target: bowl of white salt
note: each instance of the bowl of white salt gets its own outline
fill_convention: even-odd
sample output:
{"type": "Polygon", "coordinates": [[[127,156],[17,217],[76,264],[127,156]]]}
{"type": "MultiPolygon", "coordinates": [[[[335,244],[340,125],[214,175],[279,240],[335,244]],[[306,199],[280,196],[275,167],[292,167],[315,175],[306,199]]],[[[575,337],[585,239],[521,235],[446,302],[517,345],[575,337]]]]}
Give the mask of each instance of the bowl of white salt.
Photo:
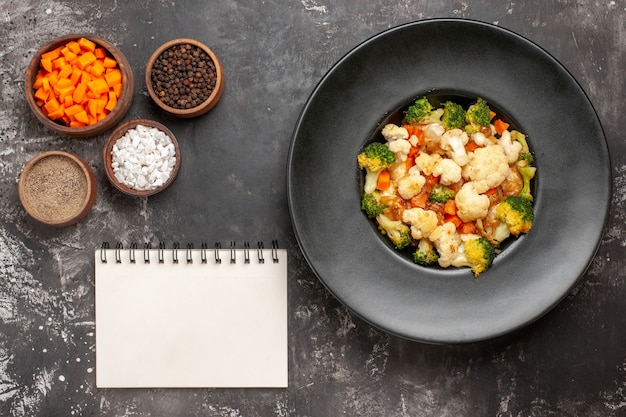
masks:
{"type": "Polygon", "coordinates": [[[125,194],[142,197],[153,195],[164,190],[174,181],[180,169],[181,159],[178,143],[174,135],[167,127],[155,121],[143,119],[137,119],[123,123],[114,130],[107,139],[103,150],[104,166],[107,177],[114,187],[125,194]]]}

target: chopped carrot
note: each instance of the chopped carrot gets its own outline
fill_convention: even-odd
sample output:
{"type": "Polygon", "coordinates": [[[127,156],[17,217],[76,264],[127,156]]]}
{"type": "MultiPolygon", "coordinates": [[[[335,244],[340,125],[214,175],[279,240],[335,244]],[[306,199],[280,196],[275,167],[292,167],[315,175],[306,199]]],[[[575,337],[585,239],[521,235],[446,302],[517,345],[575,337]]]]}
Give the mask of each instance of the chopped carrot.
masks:
{"type": "Polygon", "coordinates": [[[106,51],[105,49],[100,47],[96,47],[93,52],[94,52],[94,55],[99,59],[103,59],[106,55],[106,51]]]}
{"type": "Polygon", "coordinates": [[[455,200],[453,199],[448,199],[444,204],[443,211],[445,214],[452,215],[456,215],[456,207],[455,200]]]}
{"type": "Polygon", "coordinates": [[[87,71],[87,67],[91,64],[97,59],[95,55],[92,52],[88,51],[81,55],[77,58],[77,66],[82,69],[87,71]]]}
{"type": "Polygon", "coordinates": [[[446,215],[444,218],[444,222],[450,222],[454,224],[456,229],[457,228],[460,227],[463,222],[457,215],[446,215]]]}
{"type": "Polygon", "coordinates": [[[478,147],[479,149],[479,145],[472,141],[467,141],[469,142],[465,145],[465,149],[467,153],[472,152],[474,152],[478,147]]]}
{"type": "Polygon", "coordinates": [[[489,116],[489,120],[492,120],[496,115],[496,113],[494,111],[490,110],[489,116]]]}
{"type": "Polygon", "coordinates": [[[35,100],[45,114],[51,119],[69,126],[78,127],[95,123],[108,115],[116,106],[122,90],[123,75],[117,66],[116,60],[106,54],[106,50],[87,38],[81,38],[69,42],[43,54],[40,60],[40,68],[34,78],[32,86],[35,100]]]}
{"type": "MultiPolygon", "coordinates": [[[[440,177],[438,176],[429,175],[427,176],[426,177],[426,183],[424,184],[431,186],[431,187],[439,182],[440,177]]],[[[429,191],[430,193],[430,190],[429,191]]]]}
{"type": "Polygon", "coordinates": [[[460,234],[472,234],[476,232],[476,226],[474,222],[465,222],[458,226],[457,229],[460,234]]]}
{"type": "Polygon", "coordinates": [[[77,42],[81,49],[85,51],[88,51],[93,52],[96,48],[96,44],[92,41],[88,39],[83,37],[84,38],[80,38],[77,42]]]}
{"type": "Polygon", "coordinates": [[[410,203],[412,208],[425,208],[428,201],[428,199],[430,192],[430,187],[424,187],[423,187],[421,191],[417,195],[410,199],[410,203]],[[429,191],[424,190],[427,188],[428,190],[429,191]]]}
{"type": "Polygon", "coordinates": [[[389,171],[385,169],[380,172],[378,176],[377,185],[376,189],[383,191],[389,188],[390,184],[390,173],[389,171]]]}
{"type": "Polygon", "coordinates": [[[41,66],[42,67],[48,72],[52,72],[53,68],[52,67],[52,61],[50,58],[46,58],[42,57],[40,62],[41,66]]]}
{"type": "Polygon", "coordinates": [[[109,86],[114,86],[112,85],[120,84],[122,81],[122,75],[121,70],[117,69],[113,69],[115,70],[110,71],[105,74],[104,78],[109,86]]]}
{"type": "Polygon", "coordinates": [[[487,190],[484,194],[488,196],[495,194],[497,192],[496,188],[491,188],[487,190]]]}
{"type": "Polygon", "coordinates": [[[412,167],[415,165],[415,158],[414,154],[412,155],[408,155],[406,160],[405,163],[405,167],[407,171],[412,167]]]}
{"type": "Polygon", "coordinates": [[[500,119],[498,119],[493,122],[494,127],[499,135],[502,135],[503,132],[508,129],[509,125],[509,124],[505,122],[500,119]]]}
{"type": "Polygon", "coordinates": [[[98,97],[102,94],[107,92],[109,91],[109,87],[107,83],[104,79],[100,78],[96,78],[87,84],[89,90],[90,90],[98,97]]]}
{"type": "Polygon", "coordinates": [[[112,111],[117,103],[117,98],[116,94],[112,91],[111,90],[108,94],[108,99],[105,109],[109,111],[112,111]]]}

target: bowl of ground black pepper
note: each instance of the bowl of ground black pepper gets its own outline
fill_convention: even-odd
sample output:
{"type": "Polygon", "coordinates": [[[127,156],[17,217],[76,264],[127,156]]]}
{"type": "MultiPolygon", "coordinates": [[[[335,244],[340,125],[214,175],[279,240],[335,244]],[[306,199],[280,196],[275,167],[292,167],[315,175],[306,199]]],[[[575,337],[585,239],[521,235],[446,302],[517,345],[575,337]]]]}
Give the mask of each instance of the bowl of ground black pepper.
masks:
{"type": "Polygon", "coordinates": [[[224,89],[224,72],[220,61],[210,48],[198,41],[186,38],[178,38],[165,43],[153,52],[146,65],[146,83],[149,95],[158,106],[168,113],[181,118],[190,118],[199,116],[211,110],[220,99],[224,89]]]}
{"type": "Polygon", "coordinates": [[[68,226],[76,223],[86,217],[95,202],[97,189],[95,176],[93,171],[83,159],[71,153],[63,151],[47,151],[36,156],[26,164],[20,176],[18,184],[18,192],[21,203],[28,214],[36,220],[52,226],[68,226]]]}

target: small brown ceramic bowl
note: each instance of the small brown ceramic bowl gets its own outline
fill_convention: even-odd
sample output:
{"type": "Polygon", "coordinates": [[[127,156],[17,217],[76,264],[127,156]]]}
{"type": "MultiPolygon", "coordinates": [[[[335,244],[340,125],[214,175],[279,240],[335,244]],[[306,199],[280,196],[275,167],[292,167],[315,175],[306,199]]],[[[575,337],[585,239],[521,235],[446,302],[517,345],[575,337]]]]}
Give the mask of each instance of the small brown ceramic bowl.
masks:
{"type": "Polygon", "coordinates": [[[165,43],[155,50],[149,59],[146,66],[145,80],[149,95],[158,106],[169,114],[183,118],[190,118],[199,116],[211,110],[220,99],[224,89],[224,72],[220,61],[210,48],[198,41],[186,38],[178,38],[165,43]]]}
{"type": "MultiPolygon", "coordinates": [[[[142,197],[146,197],[161,192],[171,184],[177,176],[181,166],[181,157],[178,143],[174,135],[167,127],[155,121],[142,119],[136,119],[124,123],[117,127],[109,136],[103,149],[104,170],[109,180],[115,188],[128,195],[142,197]],[[136,137],[141,135],[144,128],[150,130],[154,128],[165,134],[173,146],[173,152],[175,156],[175,162],[166,180],[161,180],[162,183],[154,188],[147,188],[140,185],[134,186],[144,179],[147,184],[154,184],[153,179],[149,174],[139,174],[134,178],[119,171],[116,167],[127,162],[134,164],[133,169],[145,168],[147,173],[155,165],[143,157],[147,154],[140,150],[140,146],[121,145],[120,139],[127,140],[131,134],[136,137]],[[134,157],[133,161],[129,161],[130,157],[134,157]],[[117,143],[118,149],[113,150],[117,143]],[[122,151],[128,152],[123,155],[122,151]]],[[[144,136],[148,142],[158,144],[164,142],[159,139],[155,139],[155,135],[144,132],[144,136]]],[[[158,156],[153,159],[163,162],[158,156]]]]}
{"type": "MultiPolygon", "coordinates": [[[[25,93],[28,104],[38,120],[45,126],[54,131],[71,137],[84,138],[99,135],[111,129],[125,116],[131,105],[134,92],[134,77],[128,61],[118,48],[105,40],[94,36],[82,34],[74,34],[57,38],[40,48],[32,59],[27,69],[25,79],[25,93]],[[75,96],[71,93],[57,91],[57,102],[65,108],[53,113],[54,120],[47,116],[46,111],[42,107],[49,98],[42,100],[37,91],[40,87],[34,89],[38,73],[43,70],[42,58],[73,41],[77,42],[82,38],[86,39],[105,51],[108,58],[114,59],[122,76],[122,87],[115,104],[110,110],[105,110],[108,114],[97,122],[78,127],[68,125],[68,119],[62,119],[71,117],[63,109],[77,103],[70,102],[66,103],[61,97],[66,95],[75,96]]],[[[63,64],[74,59],[68,54],[60,54],[66,61],[53,62],[51,69],[59,73],[62,69],[63,64]]],[[[93,67],[85,66],[81,63],[80,68],[93,75],[99,73],[93,67]]],[[[80,56],[86,49],[82,49],[75,54],[80,56]]],[[[74,83],[72,87],[76,87],[79,83],[74,83]]],[[[97,57],[103,62],[104,57],[97,57]]],[[[74,68],[78,66],[75,61],[74,68]]]]}
{"type": "Polygon", "coordinates": [[[18,187],[19,198],[28,215],[45,224],[56,226],[66,226],[76,223],[81,220],[89,213],[96,199],[97,188],[94,172],[83,159],[73,154],[62,151],[47,151],[36,156],[26,164],[20,176],[18,187]]]}

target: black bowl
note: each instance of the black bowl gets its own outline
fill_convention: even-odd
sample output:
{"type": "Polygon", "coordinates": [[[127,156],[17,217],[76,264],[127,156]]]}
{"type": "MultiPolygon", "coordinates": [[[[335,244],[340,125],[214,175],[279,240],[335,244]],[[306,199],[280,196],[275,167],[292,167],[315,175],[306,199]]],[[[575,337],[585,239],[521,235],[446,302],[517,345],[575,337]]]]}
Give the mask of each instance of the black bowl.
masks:
{"type": "Polygon", "coordinates": [[[288,159],[288,202],[297,240],[308,263],[330,292],[361,318],[386,331],[408,339],[431,343],[458,343],[482,340],[505,334],[533,322],[558,304],[571,290],[588,267],[600,243],[610,204],[610,160],[606,141],[596,112],[580,85],[562,65],[542,48],[511,31],[486,23],[457,19],[435,19],[406,24],[383,32],[358,45],[329,70],[311,94],[296,125],[288,159]],[[360,176],[355,157],[389,114],[421,95],[481,97],[507,115],[527,136],[538,169],[535,181],[535,221],[533,230],[508,245],[489,270],[474,278],[469,269],[438,269],[418,266],[389,246],[360,210],[360,176]]]}

